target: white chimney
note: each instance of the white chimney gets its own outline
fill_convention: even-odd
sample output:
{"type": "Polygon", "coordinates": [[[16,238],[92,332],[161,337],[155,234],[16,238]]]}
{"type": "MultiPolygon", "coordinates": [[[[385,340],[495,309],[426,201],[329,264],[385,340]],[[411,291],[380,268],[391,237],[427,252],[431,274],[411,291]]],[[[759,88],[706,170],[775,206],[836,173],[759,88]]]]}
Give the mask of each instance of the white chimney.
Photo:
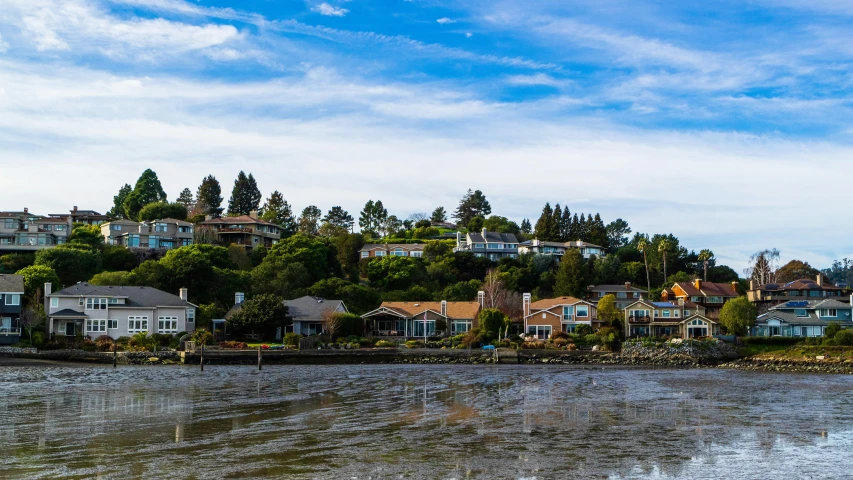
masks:
{"type": "Polygon", "coordinates": [[[239,304],[243,303],[244,299],[244,292],[235,292],[235,305],[239,305],[239,304]]]}
{"type": "Polygon", "coordinates": [[[483,291],[478,291],[478,302],[481,308],[485,308],[485,292],[483,291]]]}
{"type": "Polygon", "coordinates": [[[181,287],[179,291],[179,296],[182,300],[187,301],[188,301],[188,289],[184,287],[181,287]]]}
{"type": "Polygon", "coordinates": [[[447,316],[447,302],[446,300],[442,300],[441,303],[441,315],[445,317],[447,316]]]}
{"type": "Polygon", "coordinates": [[[531,297],[532,297],[530,293],[527,293],[523,294],[523,315],[526,317],[530,315],[531,297]]]}
{"type": "Polygon", "coordinates": [[[49,307],[50,303],[48,297],[52,292],[52,283],[47,281],[44,285],[44,311],[48,314],[51,312],[49,307]]]}

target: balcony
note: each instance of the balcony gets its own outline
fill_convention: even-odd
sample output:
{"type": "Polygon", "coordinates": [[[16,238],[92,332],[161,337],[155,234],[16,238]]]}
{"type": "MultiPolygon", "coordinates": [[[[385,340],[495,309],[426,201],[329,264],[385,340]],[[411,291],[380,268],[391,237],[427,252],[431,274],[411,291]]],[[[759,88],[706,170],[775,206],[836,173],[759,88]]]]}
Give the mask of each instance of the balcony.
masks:
{"type": "Polygon", "coordinates": [[[229,227],[225,227],[227,228],[222,228],[218,230],[218,233],[247,233],[251,234],[255,231],[251,228],[229,227]]]}
{"type": "Polygon", "coordinates": [[[636,324],[651,323],[651,317],[649,316],[629,316],[629,323],[636,324]]]}

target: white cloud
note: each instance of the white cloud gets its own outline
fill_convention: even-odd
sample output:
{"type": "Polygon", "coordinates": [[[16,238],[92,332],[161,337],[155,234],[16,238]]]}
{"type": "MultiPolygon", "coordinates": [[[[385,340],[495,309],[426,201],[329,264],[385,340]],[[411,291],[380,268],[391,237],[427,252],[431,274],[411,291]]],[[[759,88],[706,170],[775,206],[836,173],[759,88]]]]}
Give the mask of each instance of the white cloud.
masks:
{"type": "Polygon", "coordinates": [[[538,85],[556,87],[562,87],[567,85],[570,81],[557,79],[549,75],[542,73],[537,73],[530,75],[514,75],[507,77],[506,82],[511,85],[526,86],[534,86],[538,85]]]}
{"type": "Polygon", "coordinates": [[[325,2],[311,8],[311,10],[322,15],[328,16],[332,16],[343,17],[350,11],[347,9],[333,6],[325,2]]]}
{"type": "Polygon", "coordinates": [[[436,22],[443,25],[444,24],[449,24],[456,23],[456,20],[451,19],[447,17],[444,17],[437,19],[436,22]]]}
{"type": "Polygon", "coordinates": [[[473,35],[473,33],[471,32],[466,32],[466,34],[465,34],[467,38],[471,38],[473,35]]]}

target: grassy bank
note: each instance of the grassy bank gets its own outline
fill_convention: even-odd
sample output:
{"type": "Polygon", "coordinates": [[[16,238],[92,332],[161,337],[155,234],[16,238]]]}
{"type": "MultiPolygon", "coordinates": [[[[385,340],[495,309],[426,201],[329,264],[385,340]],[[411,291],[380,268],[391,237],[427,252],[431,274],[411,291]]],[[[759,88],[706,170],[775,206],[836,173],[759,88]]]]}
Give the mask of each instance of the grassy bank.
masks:
{"type": "Polygon", "coordinates": [[[743,358],[763,359],[770,358],[799,361],[813,360],[820,356],[825,357],[825,359],[842,360],[853,360],[853,347],[847,346],[814,346],[801,344],[790,346],[768,345],[751,345],[740,348],[739,352],[743,358]]]}

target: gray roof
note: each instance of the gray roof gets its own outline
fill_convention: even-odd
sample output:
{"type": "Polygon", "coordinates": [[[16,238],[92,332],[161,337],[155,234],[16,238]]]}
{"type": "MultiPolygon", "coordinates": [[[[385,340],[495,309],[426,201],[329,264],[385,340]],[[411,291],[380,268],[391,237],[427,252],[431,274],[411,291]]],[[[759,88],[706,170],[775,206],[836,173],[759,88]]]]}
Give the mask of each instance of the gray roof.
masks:
{"type": "Polygon", "coordinates": [[[808,317],[799,317],[794,312],[778,311],[772,311],[759,316],[756,321],[756,325],[766,325],[769,320],[776,318],[789,325],[825,326],[832,322],[837,322],[845,326],[853,325],[853,321],[849,317],[846,319],[837,319],[819,318],[814,311],[808,312],[808,317]]]}
{"type": "Polygon", "coordinates": [[[155,307],[160,306],[183,307],[195,306],[175,295],[151,287],[141,286],[98,286],[85,283],[79,283],[54,293],[49,296],[92,296],[115,297],[126,297],[125,304],[112,307],[155,307]]]}
{"type": "Polygon", "coordinates": [[[606,292],[615,292],[624,291],[640,293],[646,293],[646,290],[631,286],[627,288],[625,284],[619,284],[615,285],[595,285],[588,290],[595,292],[601,291],[606,292]]]}
{"type": "Polygon", "coordinates": [[[771,311],[801,309],[850,309],[852,305],[833,299],[822,299],[818,300],[793,300],[771,307],[771,311]]]}
{"type": "MultiPolygon", "coordinates": [[[[282,303],[288,307],[288,316],[296,321],[321,321],[324,312],[330,309],[335,310],[340,306],[344,311],[348,311],[341,300],[330,300],[312,296],[306,296],[291,300],[286,300],[282,303]]],[[[232,306],[225,315],[225,319],[229,319],[241,309],[242,303],[232,306]]]]}
{"type": "Polygon", "coordinates": [[[64,309],[50,315],[50,317],[82,318],[88,317],[87,315],[81,312],[76,311],[72,309],[64,309]]]}
{"type": "Polygon", "coordinates": [[[510,233],[486,232],[485,239],[482,233],[468,233],[471,243],[506,243],[517,244],[519,243],[515,235],[510,233]]]}
{"type": "Polygon", "coordinates": [[[0,292],[9,293],[24,293],[24,283],[22,275],[8,274],[0,274],[0,292]]]}

